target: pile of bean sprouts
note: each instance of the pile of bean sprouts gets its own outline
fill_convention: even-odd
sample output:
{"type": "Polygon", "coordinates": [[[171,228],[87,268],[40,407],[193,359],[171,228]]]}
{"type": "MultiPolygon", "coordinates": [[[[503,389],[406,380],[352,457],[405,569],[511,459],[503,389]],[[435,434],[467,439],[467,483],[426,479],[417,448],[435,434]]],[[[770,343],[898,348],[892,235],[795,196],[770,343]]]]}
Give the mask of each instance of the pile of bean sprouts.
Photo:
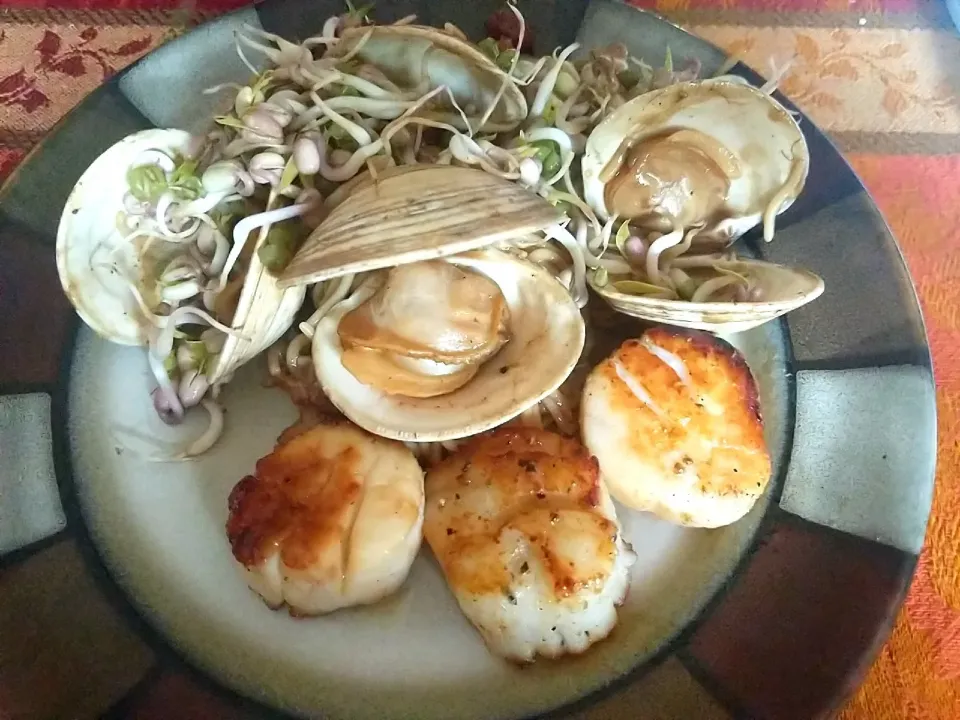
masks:
{"type": "MultiPolygon", "coordinates": [[[[175,243],[182,251],[162,269],[158,281],[159,305],[150,306],[130,284],[142,308],[155,326],[149,346],[150,365],[158,382],[153,404],[166,422],[179,422],[185,409],[201,403],[211,414],[210,430],[176,457],[194,456],[214,444],[222,428],[222,415],[214,399],[224,378],[211,388],[210,373],[227,334],[243,332],[230,327],[231,306],[253,249],[270,272],[284,268],[305,236],[360,182],[393,165],[456,164],[475,167],[528,188],[565,211],[564,221],[505,244],[501,248],[550,269],[581,308],[588,302],[587,274],[639,274],[632,290],[642,294],[698,300],[717,298],[733,286],[747,300],[755,290],[748,279],[730,271],[696,285],[694,267],[715,267],[720,256],[687,255],[697,229],[645,236],[613,218],[603,223],[581,197],[578,161],[591,130],[622,103],[650,90],[697,78],[701,68],[694,62],[675,69],[670,54],[656,70],[615,44],[571,59],[580,46],[572,44],[543,57],[529,57],[516,49],[524,46],[525,19],[512,3],[506,6],[519,25],[519,38],[486,38],[476,46],[494,62],[501,85],[492,102],[482,108],[425,76],[417,87],[400,87],[381,69],[358,57],[373,27],[365,12],[353,10],[327,20],[320,34],[298,44],[249,26],[237,34],[237,51],[253,75],[247,84],[226,83],[206,92],[234,94],[229,111],[219,116],[199,147],[187,158],[152,151],[131,169],[122,227],[132,235],[175,243]],[[527,97],[528,116],[511,132],[492,133],[482,130],[511,84],[527,97]],[[361,32],[368,31],[345,52],[339,47],[344,31],[361,32]],[[445,123],[423,116],[441,107],[458,119],[445,123]]],[[[362,286],[364,277],[349,275],[312,285],[301,317],[287,337],[267,352],[270,376],[302,406],[324,402],[311,366],[310,345],[317,324],[338,303],[362,286]]],[[[577,428],[566,399],[557,392],[523,414],[516,422],[544,425],[572,434],[577,428]]],[[[420,456],[433,457],[456,443],[416,447],[420,456]]],[[[465,40],[461,30],[448,23],[442,31],[465,40]]],[[[412,16],[395,24],[414,23],[412,16]]]]}

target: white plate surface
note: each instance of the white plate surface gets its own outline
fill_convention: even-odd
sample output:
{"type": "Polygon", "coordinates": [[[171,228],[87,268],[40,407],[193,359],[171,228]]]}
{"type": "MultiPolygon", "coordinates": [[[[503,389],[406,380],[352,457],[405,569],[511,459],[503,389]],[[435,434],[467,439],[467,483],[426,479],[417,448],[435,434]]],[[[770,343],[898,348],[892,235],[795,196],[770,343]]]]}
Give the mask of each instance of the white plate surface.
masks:
{"type": "MultiPolygon", "coordinates": [[[[142,458],[156,440],[182,442],[203,427],[203,411],[196,411],[185,426],[169,429],[156,418],[149,399],[151,383],[142,349],[110,345],[84,329],[79,336],[71,376],[69,423],[76,481],[85,520],[109,568],[141,613],[193,662],[239,692],[298,715],[346,718],[514,718],[547,711],[596,690],[649,658],[692,619],[734,568],[753,535],[768,500],[766,495],[745,520],[718,530],[684,529],[619,507],[620,519],[639,556],[617,631],[583,657],[520,669],[491,656],[458,609],[429,550],[424,546],[401,593],[376,606],[310,619],[293,619],[284,612],[271,612],[245,585],[233,561],[224,531],[229,490],[270,450],[278,433],[295,419],[295,411],[281,392],[263,387],[265,369],[259,362],[245,367],[224,394],[228,429],[214,450],[192,463],[153,463],[142,458]]],[[[772,324],[737,338],[759,380],[768,441],[775,460],[781,455],[787,399],[778,325],[772,324]]]]}

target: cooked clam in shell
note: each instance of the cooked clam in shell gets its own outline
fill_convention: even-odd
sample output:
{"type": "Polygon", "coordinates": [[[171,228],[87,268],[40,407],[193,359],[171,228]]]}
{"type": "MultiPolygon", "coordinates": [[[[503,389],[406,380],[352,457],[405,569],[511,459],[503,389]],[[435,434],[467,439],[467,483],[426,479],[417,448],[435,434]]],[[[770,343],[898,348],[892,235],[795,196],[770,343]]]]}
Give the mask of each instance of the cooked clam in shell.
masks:
{"type": "Polygon", "coordinates": [[[775,215],[786,210],[801,191],[808,173],[809,153],[804,136],[793,117],[769,95],[745,83],[720,78],[679,84],[641,95],[623,105],[592,130],[582,162],[585,199],[601,217],[617,216],[645,229],[664,233],[698,227],[695,244],[727,245],[763,221],[765,240],[772,240],[775,215]]]}
{"type": "Polygon", "coordinates": [[[334,404],[353,422],[378,435],[408,441],[442,441],[470,436],[506,422],[550,394],[565,380],[579,358],[584,342],[584,322],[568,291],[543,269],[496,250],[484,250],[399,269],[375,277],[330,312],[317,326],[312,345],[313,364],[321,386],[334,404]]]}
{"type": "Polygon", "coordinates": [[[527,117],[527,101],[513,82],[504,83],[504,71],[473,45],[454,35],[435,28],[415,25],[385,25],[353,28],[345,31],[335,49],[336,54],[353,56],[377,68],[396,86],[417,96],[430,89],[441,87],[449,88],[450,94],[439,97],[437,103],[419,113],[421,117],[449,124],[462,130],[497,132],[515,129],[527,117]]]}
{"type": "Polygon", "coordinates": [[[612,113],[590,134],[582,164],[585,199],[600,216],[607,219],[606,231],[616,239],[587,280],[596,292],[617,311],[650,321],[717,332],[735,332],[755,327],[816,299],[823,292],[823,280],[809,272],[717,252],[760,224],[766,241],[773,239],[776,215],[790,206],[803,187],[810,161],[804,136],[792,116],[765,92],[736,78],[717,79],[680,83],[636,97],[612,113]]]}

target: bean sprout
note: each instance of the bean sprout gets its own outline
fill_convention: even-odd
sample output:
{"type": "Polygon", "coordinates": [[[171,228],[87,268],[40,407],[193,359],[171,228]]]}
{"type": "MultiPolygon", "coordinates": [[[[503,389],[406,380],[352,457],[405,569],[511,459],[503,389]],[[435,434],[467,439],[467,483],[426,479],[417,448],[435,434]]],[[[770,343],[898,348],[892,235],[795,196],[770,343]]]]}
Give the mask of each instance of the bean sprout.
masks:
{"type": "Polygon", "coordinates": [[[554,225],[545,229],[545,234],[550,238],[559,241],[569,253],[573,263],[573,296],[579,307],[584,307],[588,299],[586,287],[586,265],[584,255],[584,249],[567,229],[559,225],[554,225]]]}
{"type": "Polygon", "coordinates": [[[797,192],[806,169],[804,162],[798,158],[794,158],[787,179],[778,191],[772,196],[765,209],[762,217],[763,235],[765,242],[770,242],[774,235],[776,217],[782,206],[791,196],[797,192]]]}
{"type": "Polygon", "coordinates": [[[562,51],[558,56],[554,64],[540,85],[535,96],[529,112],[531,117],[535,117],[542,116],[544,111],[556,85],[557,79],[566,59],[575,52],[579,48],[579,44],[573,43],[562,51]]]}
{"type": "MultiPolygon", "coordinates": [[[[543,230],[501,242],[498,247],[545,269],[565,288],[579,308],[588,304],[587,273],[594,287],[659,298],[709,301],[721,298],[750,301],[759,297],[747,270],[727,255],[703,253],[696,240],[703,227],[675,227],[666,234],[654,233],[637,221],[596,212],[584,198],[579,166],[590,132],[619,106],[652,88],[696,77],[700,68],[667,60],[655,69],[616,43],[571,60],[579,44],[556,48],[550,56],[530,57],[520,51],[530,30],[513,0],[505,6],[516,20],[517,35],[507,45],[495,37],[478,45],[493,61],[483,66],[488,77],[479,89],[471,76],[443,67],[442,82],[431,50],[401,73],[379,44],[378,29],[360,12],[327,18],[319,34],[299,44],[248,25],[235,34],[236,52],[254,76],[247,84],[225,83],[206,89],[204,93],[234,92],[232,107],[185,158],[158,147],[137,157],[117,225],[122,241],[108,253],[94,249],[90,267],[119,275],[143,316],[150,369],[156,380],[153,402],[166,421],[178,422],[191,406],[203,406],[210,417],[207,429],[176,457],[181,460],[208,450],[223,431],[223,411],[214,400],[227,379],[217,374],[224,357],[248,327],[231,327],[241,295],[251,297],[246,281],[252,266],[280,273],[306,236],[363,183],[376,182],[391,165],[467,165],[520,185],[557,206],[564,218],[543,230]],[[131,247],[144,256],[155,252],[164,259],[146,282],[124,261],[131,247]],[[527,99],[527,114],[503,130],[518,91],[527,99]]],[[[333,413],[317,382],[309,352],[318,324],[340,303],[372,282],[373,275],[347,275],[313,285],[304,312],[266,353],[270,376],[301,405],[318,404],[333,413]]],[[[576,435],[577,422],[566,396],[557,391],[511,421],[576,435]]],[[[772,238],[777,214],[803,181],[806,165],[798,160],[761,215],[765,240],[772,238]]],[[[436,461],[459,447],[459,441],[408,444],[423,460],[436,461]]],[[[659,413],[637,379],[615,362],[616,373],[639,399],[659,413]]],[[[656,347],[648,348],[686,383],[690,379],[680,359],[656,347]]],[[[444,44],[468,41],[458,26],[447,23],[444,44]]],[[[787,68],[774,67],[773,77],[761,90],[771,92],[787,68]]],[[[396,22],[394,29],[415,21],[412,17],[396,22]]]]}
{"type": "Polygon", "coordinates": [[[320,320],[328,314],[333,307],[347,297],[353,284],[355,276],[350,273],[336,280],[336,284],[330,281],[331,292],[323,295],[315,311],[307,320],[300,324],[300,329],[304,336],[312,339],[316,327],[320,320]]]}
{"type": "Polygon", "coordinates": [[[303,215],[308,209],[302,205],[294,205],[289,207],[278,208],[249,216],[238,222],[233,231],[233,245],[230,252],[220,273],[217,289],[221,291],[225,288],[231,271],[235,265],[251,232],[256,229],[289,219],[303,215]]]}
{"type": "Polygon", "coordinates": [[[647,277],[655,284],[661,284],[661,275],[659,265],[659,257],[662,252],[677,245],[682,242],[684,235],[682,230],[676,229],[671,232],[655,240],[648,249],[646,255],[646,269],[647,277]]]}
{"type": "Polygon", "coordinates": [[[224,413],[220,405],[211,399],[203,399],[200,404],[207,412],[209,416],[208,428],[186,448],[171,458],[173,460],[187,460],[203,454],[213,447],[224,431],[224,413]]]}

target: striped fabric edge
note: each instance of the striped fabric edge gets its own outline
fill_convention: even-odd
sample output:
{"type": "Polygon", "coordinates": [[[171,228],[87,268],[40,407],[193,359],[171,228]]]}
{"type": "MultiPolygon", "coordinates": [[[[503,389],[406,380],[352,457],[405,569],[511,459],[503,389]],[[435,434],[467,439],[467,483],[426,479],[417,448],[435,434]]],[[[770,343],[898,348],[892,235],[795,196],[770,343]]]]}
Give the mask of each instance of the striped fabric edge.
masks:
{"type": "Polygon", "coordinates": [[[830,28],[843,27],[876,27],[910,29],[914,28],[941,29],[953,28],[953,23],[944,3],[927,0],[741,0],[722,2],[715,0],[625,0],[628,4],[658,13],[679,24],[734,24],[748,26],[772,26],[789,25],[830,28]]]}
{"type": "MultiPolygon", "coordinates": [[[[97,26],[155,26],[190,27],[200,24],[234,8],[220,11],[197,10],[188,5],[187,7],[166,9],[132,8],[102,9],[41,7],[0,7],[0,25],[11,24],[42,26],[53,24],[71,24],[97,26]]],[[[237,7],[243,7],[246,3],[241,3],[237,7]]]]}
{"type": "MultiPolygon", "coordinates": [[[[793,2],[783,9],[771,9],[772,3],[766,2],[753,9],[741,7],[730,9],[709,6],[699,7],[694,3],[674,9],[669,2],[658,3],[653,0],[635,0],[629,4],[659,13],[681,25],[707,25],[724,24],[755,27],[791,26],[817,28],[867,28],[952,30],[954,26],[945,5],[938,2],[919,3],[903,10],[870,8],[859,10],[835,11],[816,5],[806,9],[793,2]]],[[[109,8],[92,8],[37,6],[26,4],[18,7],[15,0],[0,9],[0,23],[14,23],[40,25],[51,22],[70,22],[95,25],[162,25],[195,24],[252,3],[241,1],[224,3],[219,9],[212,9],[193,3],[166,8],[153,6],[109,8]]]]}

